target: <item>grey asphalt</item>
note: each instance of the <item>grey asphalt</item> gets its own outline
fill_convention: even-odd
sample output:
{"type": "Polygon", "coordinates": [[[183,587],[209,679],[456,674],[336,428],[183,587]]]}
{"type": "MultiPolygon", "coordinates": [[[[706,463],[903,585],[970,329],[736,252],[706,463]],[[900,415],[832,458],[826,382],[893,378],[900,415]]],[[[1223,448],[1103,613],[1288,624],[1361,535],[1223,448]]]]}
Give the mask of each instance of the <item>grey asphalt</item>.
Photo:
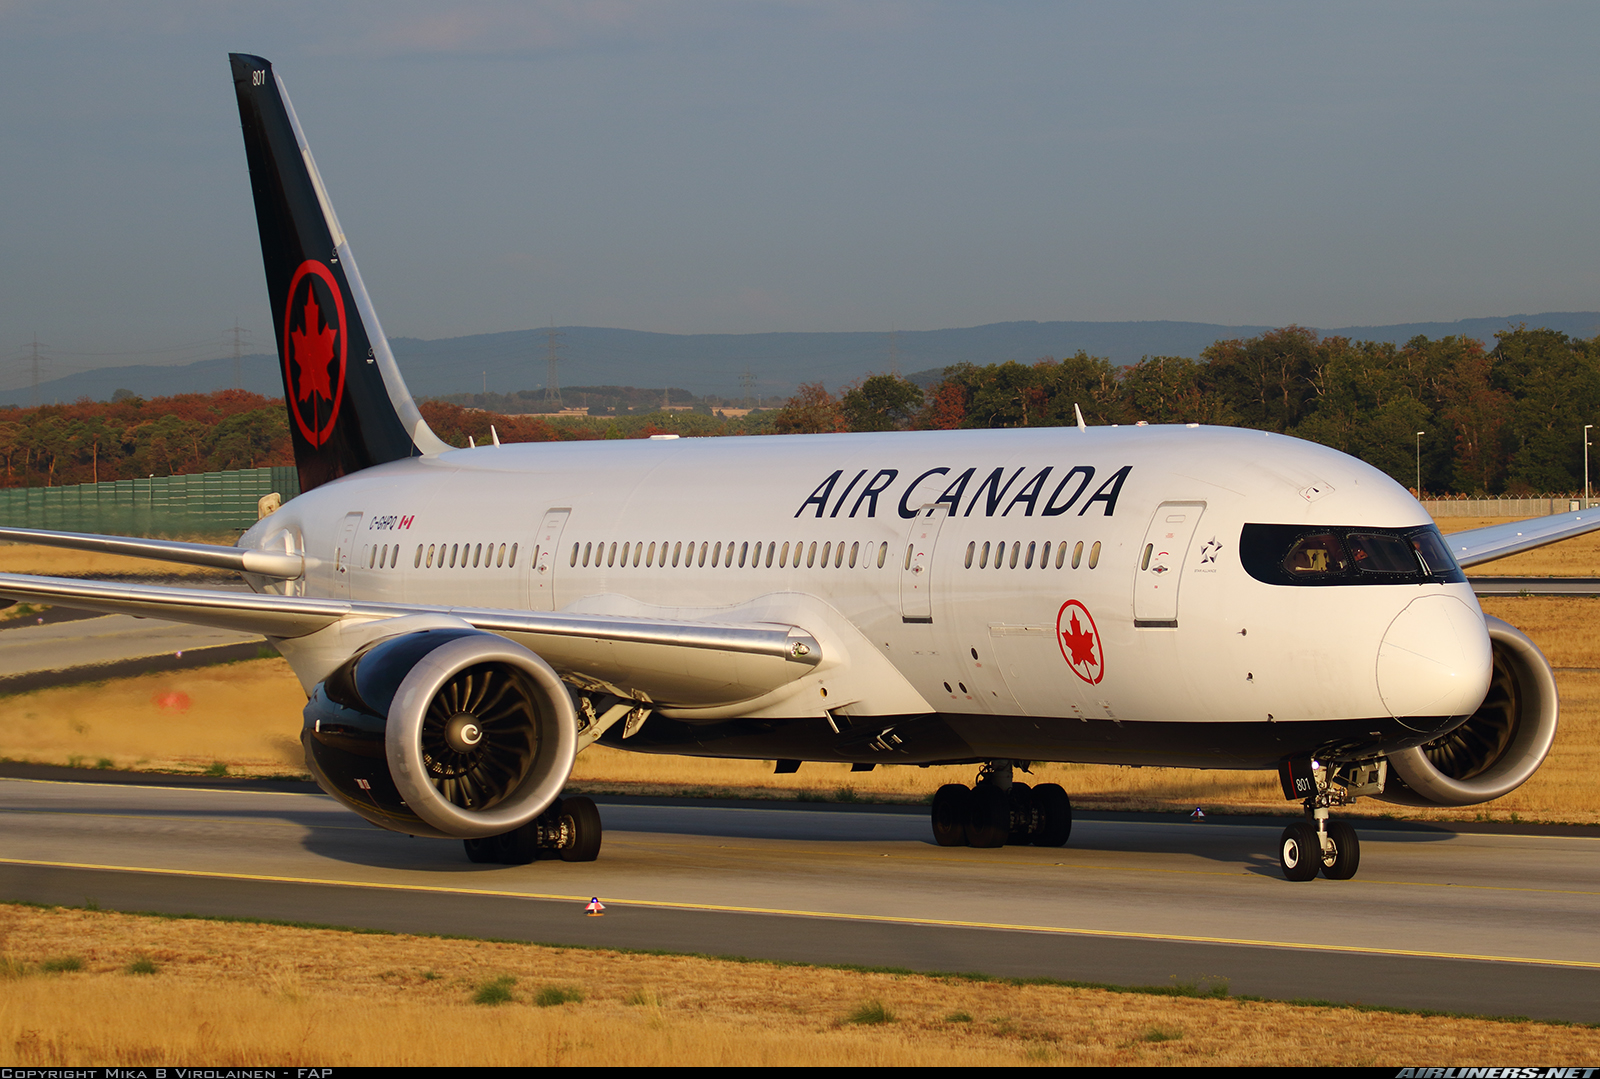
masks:
{"type": "Polygon", "coordinates": [[[1078,822],[1068,848],[976,850],[933,846],[925,817],[900,811],[603,804],[606,840],[599,862],[505,867],[472,865],[456,843],[408,838],[372,828],[319,794],[0,780],[0,898],[109,908],[268,918],[416,932],[1136,985],[1225,982],[1232,992],[1284,999],[1324,999],[1463,1012],[1600,1022],[1600,939],[1592,930],[1600,889],[1600,838],[1584,835],[1464,833],[1390,823],[1363,830],[1363,865],[1357,880],[1290,884],[1279,877],[1273,854],[1279,823],[1096,818],[1078,822]],[[585,918],[582,905],[592,895],[608,904],[605,918],[585,918]]]}

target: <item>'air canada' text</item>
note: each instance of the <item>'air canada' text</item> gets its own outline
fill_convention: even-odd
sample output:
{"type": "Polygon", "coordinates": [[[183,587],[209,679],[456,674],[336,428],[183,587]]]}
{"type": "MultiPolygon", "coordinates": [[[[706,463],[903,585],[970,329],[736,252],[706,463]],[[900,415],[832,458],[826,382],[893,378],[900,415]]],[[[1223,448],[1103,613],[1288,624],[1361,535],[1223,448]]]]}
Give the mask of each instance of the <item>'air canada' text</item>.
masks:
{"type": "Polygon", "coordinates": [[[1023,516],[1060,516],[1074,509],[1080,517],[1099,504],[1105,516],[1111,516],[1132,465],[1123,465],[1094,487],[1096,467],[1077,464],[1061,472],[1049,465],[1028,476],[1030,466],[997,467],[982,475],[979,467],[969,467],[952,477],[953,467],[937,467],[920,473],[894,497],[901,471],[890,467],[877,470],[862,469],[844,483],[845,469],[835,470],[818,485],[793,516],[800,517],[814,506],[814,517],[876,517],[880,498],[896,505],[900,518],[913,519],[922,506],[947,505],[949,516],[1006,516],[1019,507],[1023,516]]]}

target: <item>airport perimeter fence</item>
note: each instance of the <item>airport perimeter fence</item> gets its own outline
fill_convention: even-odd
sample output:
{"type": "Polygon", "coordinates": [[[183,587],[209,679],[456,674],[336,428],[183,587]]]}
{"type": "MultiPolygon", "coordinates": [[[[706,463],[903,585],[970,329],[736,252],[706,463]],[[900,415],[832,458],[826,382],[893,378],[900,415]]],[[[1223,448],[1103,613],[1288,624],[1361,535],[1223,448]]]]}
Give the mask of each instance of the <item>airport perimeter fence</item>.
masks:
{"type": "MultiPolygon", "coordinates": [[[[1422,506],[1434,517],[1533,517],[1575,511],[1586,506],[1583,498],[1564,495],[1543,495],[1523,497],[1506,497],[1422,499],[1422,506]]],[[[1588,504],[1591,508],[1600,504],[1600,499],[1591,499],[1588,504]]]]}
{"type": "Polygon", "coordinates": [[[285,502],[299,493],[298,474],[292,465],[41,488],[0,488],[0,525],[119,535],[172,537],[237,533],[257,521],[259,498],[276,491],[285,502]]]}

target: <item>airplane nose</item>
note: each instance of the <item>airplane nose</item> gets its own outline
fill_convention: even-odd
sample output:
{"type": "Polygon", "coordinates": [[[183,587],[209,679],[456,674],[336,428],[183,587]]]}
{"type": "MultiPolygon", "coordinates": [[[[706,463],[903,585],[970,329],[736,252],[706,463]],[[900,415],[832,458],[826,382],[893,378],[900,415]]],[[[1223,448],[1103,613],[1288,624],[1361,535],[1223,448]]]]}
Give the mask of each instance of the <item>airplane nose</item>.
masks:
{"type": "Polygon", "coordinates": [[[1395,718],[1471,715],[1487,695],[1492,669],[1491,647],[1483,615],[1452,596],[1434,595],[1415,599],[1391,623],[1379,647],[1376,672],[1381,699],[1395,718]]]}

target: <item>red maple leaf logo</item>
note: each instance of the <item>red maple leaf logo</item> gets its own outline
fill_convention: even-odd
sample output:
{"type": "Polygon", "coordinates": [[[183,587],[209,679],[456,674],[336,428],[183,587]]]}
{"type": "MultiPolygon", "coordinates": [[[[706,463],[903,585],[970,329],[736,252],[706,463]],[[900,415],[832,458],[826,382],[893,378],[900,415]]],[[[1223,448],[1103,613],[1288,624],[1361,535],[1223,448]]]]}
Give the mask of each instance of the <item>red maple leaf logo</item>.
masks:
{"type": "Polygon", "coordinates": [[[306,401],[314,393],[326,400],[333,401],[333,391],[330,380],[329,367],[336,357],[335,349],[336,333],[330,328],[322,324],[321,311],[315,300],[314,289],[308,288],[306,300],[302,308],[304,329],[291,331],[290,336],[299,370],[297,397],[299,401],[306,401]]]}
{"type": "Polygon", "coordinates": [[[1061,633],[1062,641],[1069,654],[1069,661],[1075,666],[1086,665],[1093,666],[1097,663],[1094,653],[1095,638],[1093,634],[1082,629],[1076,611],[1071,614],[1069,630],[1061,633]]]}
{"type": "Polygon", "coordinates": [[[1064,659],[1077,677],[1091,685],[1098,685],[1104,674],[1105,657],[1095,655],[1101,647],[1098,631],[1092,615],[1082,603],[1076,600],[1070,600],[1062,604],[1056,618],[1058,645],[1064,659]]]}

